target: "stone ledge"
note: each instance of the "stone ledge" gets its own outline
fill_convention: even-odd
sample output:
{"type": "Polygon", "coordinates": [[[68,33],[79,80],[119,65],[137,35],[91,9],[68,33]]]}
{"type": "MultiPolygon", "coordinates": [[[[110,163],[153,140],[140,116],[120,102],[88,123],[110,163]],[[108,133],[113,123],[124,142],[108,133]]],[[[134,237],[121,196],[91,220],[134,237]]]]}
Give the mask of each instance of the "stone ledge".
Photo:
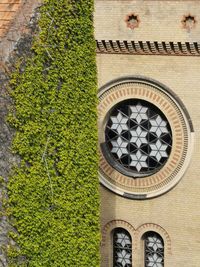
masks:
{"type": "Polygon", "coordinates": [[[148,55],[165,55],[170,56],[168,55],[185,56],[200,56],[200,42],[187,42],[183,43],[179,42],[159,42],[155,41],[153,42],[147,41],[145,42],[141,41],[135,42],[137,41],[117,40],[96,40],[96,52],[99,53],[125,54],[148,55]]]}

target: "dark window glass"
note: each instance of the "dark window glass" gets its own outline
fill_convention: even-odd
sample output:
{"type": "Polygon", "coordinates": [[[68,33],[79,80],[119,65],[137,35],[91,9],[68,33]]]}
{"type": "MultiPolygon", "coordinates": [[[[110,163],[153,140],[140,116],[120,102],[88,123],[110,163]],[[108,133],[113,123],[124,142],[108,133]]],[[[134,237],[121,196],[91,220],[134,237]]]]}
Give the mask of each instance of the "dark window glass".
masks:
{"type": "Polygon", "coordinates": [[[130,234],[124,229],[122,228],[116,228],[113,233],[113,267],[132,267],[132,242],[130,234]]]}
{"type": "Polygon", "coordinates": [[[105,130],[105,137],[106,143],[103,145],[104,149],[104,154],[107,154],[107,158],[113,167],[117,169],[124,174],[135,177],[141,177],[146,176],[158,171],[166,162],[170,155],[172,144],[172,134],[170,126],[165,115],[154,105],[144,100],[130,99],[119,103],[111,110],[105,130]]]}
{"type": "Polygon", "coordinates": [[[144,235],[145,248],[145,267],[164,267],[164,244],[163,240],[161,236],[154,232],[149,232],[144,235]]]}

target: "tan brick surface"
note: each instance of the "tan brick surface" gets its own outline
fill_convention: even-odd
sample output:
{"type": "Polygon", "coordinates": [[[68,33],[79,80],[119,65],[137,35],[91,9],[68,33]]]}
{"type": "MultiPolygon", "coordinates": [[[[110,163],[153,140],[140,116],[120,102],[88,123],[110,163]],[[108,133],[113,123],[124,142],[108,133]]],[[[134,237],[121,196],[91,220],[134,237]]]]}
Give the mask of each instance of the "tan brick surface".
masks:
{"type": "MultiPolygon", "coordinates": [[[[145,223],[154,223],[163,227],[169,234],[172,244],[172,255],[168,258],[166,258],[165,267],[198,267],[200,243],[199,244],[200,221],[200,214],[199,210],[200,198],[199,190],[200,186],[199,172],[200,164],[200,153],[199,149],[200,145],[200,129],[199,125],[200,117],[200,107],[199,103],[200,95],[200,74],[199,76],[200,64],[199,59],[195,57],[145,56],[113,55],[97,55],[99,79],[99,86],[104,84],[113,79],[129,75],[140,75],[151,78],[163,83],[174,91],[181,99],[184,103],[193,121],[195,132],[195,145],[189,168],[184,176],[176,187],[167,193],[159,197],[150,200],[140,201],[126,199],[118,196],[102,187],[101,191],[102,197],[102,208],[101,215],[102,227],[111,220],[120,219],[126,221],[136,228],[145,223]]],[[[136,267],[143,266],[140,262],[141,257],[136,253],[136,267]]],[[[102,263],[102,267],[109,267],[103,263],[102,263]]]]}
{"type": "Polygon", "coordinates": [[[146,41],[166,41],[183,42],[198,41],[200,34],[200,1],[198,0],[191,1],[191,0],[168,1],[164,0],[157,1],[151,0],[146,1],[142,0],[96,0],[95,25],[95,35],[97,40],[123,40],[146,41]],[[127,15],[133,13],[138,15],[140,20],[139,27],[133,30],[127,27],[125,20],[127,15]],[[194,16],[197,22],[194,28],[189,31],[183,28],[182,21],[185,15],[189,14],[194,16]]]}
{"type": "MultiPolygon", "coordinates": [[[[171,56],[104,54],[98,54],[97,57],[99,87],[114,79],[131,75],[135,76],[139,75],[147,78],[154,79],[170,88],[183,102],[187,109],[194,125],[195,135],[195,143],[189,167],[185,174],[177,185],[167,193],[155,198],[148,200],[140,201],[123,198],[111,192],[105,188],[101,186],[101,218],[102,230],[110,221],[125,221],[135,229],[141,229],[141,225],[150,224],[157,225],[166,231],[169,236],[171,244],[171,254],[166,251],[165,258],[165,267],[199,267],[199,262],[200,240],[199,236],[200,230],[200,213],[199,209],[200,201],[200,196],[199,192],[200,184],[199,174],[200,164],[200,107],[199,103],[200,95],[200,62],[198,57],[192,56],[171,56]]],[[[191,42],[200,40],[200,1],[194,1],[105,1],[96,0],[96,11],[95,16],[96,38],[101,40],[105,39],[110,40],[160,41],[191,42]],[[123,20],[126,14],[133,11],[140,15],[141,22],[140,27],[132,31],[126,27],[123,20]],[[189,32],[181,28],[180,22],[182,15],[189,13],[194,14],[199,22],[193,30],[189,32]]],[[[102,267],[112,267],[112,252],[109,250],[112,246],[112,241],[110,235],[107,242],[102,248],[102,267]]],[[[141,241],[137,248],[134,245],[133,258],[133,266],[138,267],[144,267],[142,246],[141,241]]]]}

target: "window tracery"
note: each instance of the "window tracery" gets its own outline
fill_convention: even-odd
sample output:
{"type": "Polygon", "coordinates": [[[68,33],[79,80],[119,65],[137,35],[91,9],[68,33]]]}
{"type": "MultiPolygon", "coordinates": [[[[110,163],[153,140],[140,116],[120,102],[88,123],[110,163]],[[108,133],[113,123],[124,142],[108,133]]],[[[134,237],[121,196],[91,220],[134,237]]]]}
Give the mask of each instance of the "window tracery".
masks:
{"type": "Polygon", "coordinates": [[[147,101],[136,99],[130,99],[119,103],[118,105],[113,108],[107,123],[105,133],[105,138],[107,147],[115,163],[123,170],[130,170],[137,178],[137,174],[151,174],[159,170],[166,162],[170,154],[172,145],[172,135],[170,126],[164,114],[155,106],[147,101]]]}
{"type": "Polygon", "coordinates": [[[161,236],[155,232],[149,232],[144,235],[145,250],[145,267],[164,267],[164,244],[163,240],[161,236]]]}
{"type": "Polygon", "coordinates": [[[125,229],[121,228],[116,228],[113,233],[113,267],[132,267],[132,240],[130,234],[125,229]]]}

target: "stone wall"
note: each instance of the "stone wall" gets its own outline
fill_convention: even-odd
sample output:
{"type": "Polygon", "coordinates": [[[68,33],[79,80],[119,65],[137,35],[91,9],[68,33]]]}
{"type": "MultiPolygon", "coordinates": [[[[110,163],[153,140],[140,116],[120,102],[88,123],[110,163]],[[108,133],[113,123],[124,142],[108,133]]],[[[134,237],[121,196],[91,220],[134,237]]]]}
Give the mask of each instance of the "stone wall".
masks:
{"type": "Polygon", "coordinates": [[[7,121],[7,116],[12,104],[12,99],[10,98],[8,82],[10,74],[15,67],[15,64],[18,58],[25,58],[30,53],[30,49],[32,42],[33,34],[36,29],[36,24],[38,13],[35,8],[40,5],[38,1],[20,1],[17,0],[13,1],[0,1],[0,88],[1,86],[0,95],[0,172],[1,181],[0,184],[0,256],[0,267],[8,266],[7,257],[7,248],[11,245],[15,245],[12,239],[7,236],[10,229],[15,230],[9,224],[5,208],[7,196],[6,185],[9,178],[9,173],[13,165],[18,163],[18,158],[13,156],[11,145],[14,133],[7,121]]]}

